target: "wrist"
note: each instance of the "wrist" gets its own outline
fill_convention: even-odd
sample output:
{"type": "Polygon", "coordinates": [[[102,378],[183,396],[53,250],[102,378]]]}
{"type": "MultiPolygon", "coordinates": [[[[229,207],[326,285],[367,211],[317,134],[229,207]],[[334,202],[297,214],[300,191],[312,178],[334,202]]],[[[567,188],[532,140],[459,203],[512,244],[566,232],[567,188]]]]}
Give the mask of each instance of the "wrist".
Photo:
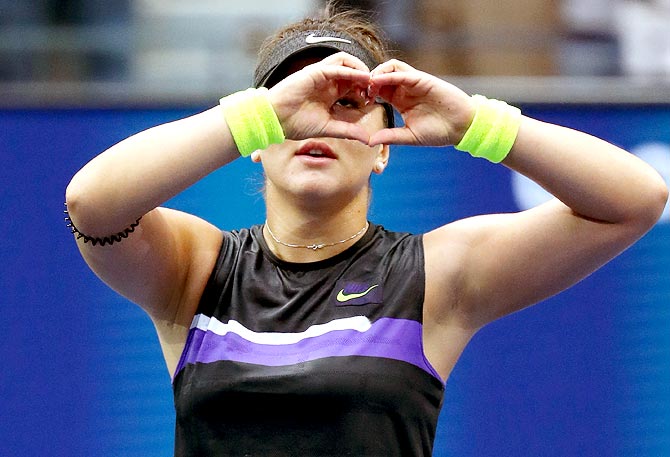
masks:
{"type": "Polygon", "coordinates": [[[472,99],[476,105],[475,113],[470,125],[463,136],[455,147],[456,149],[470,153],[474,157],[482,157],[494,163],[499,163],[508,155],[512,148],[517,136],[521,119],[521,113],[519,109],[499,100],[489,99],[480,95],[474,95],[472,99]]]}
{"type": "Polygon", "coordinates": [[[277,144],[283,142],[285,138],[282,127],[268,96],[268,91],[265,87],[256,89],[249,89],[235,93],[221,99],[220,102],[225,120],[240,154],[244,157],[248,156],[256,150],[265,149],[272,144],[277,144]]]}
{"type": "Polygon", "coordinates": [[[472,97],[468,96],[465,105],[454,122],[454,129],[450,138],[452,145],[458,145],[461,141],[472,124],[477,110],[477,104],[472,97]]]}

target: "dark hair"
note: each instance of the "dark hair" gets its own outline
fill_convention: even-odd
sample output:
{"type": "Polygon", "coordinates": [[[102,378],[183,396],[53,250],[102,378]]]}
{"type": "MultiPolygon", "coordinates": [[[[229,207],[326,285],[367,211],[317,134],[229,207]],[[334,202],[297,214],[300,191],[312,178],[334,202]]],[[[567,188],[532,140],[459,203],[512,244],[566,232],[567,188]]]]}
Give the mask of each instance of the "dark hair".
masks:
{"type": "Polygon", "coordinates": [[[370,20],[360,11],[354,10],[338,11],[337,2],[329,2],[315,17],[309,17],[297,22],[284,26],[263,42],[258,52],[258,61],[262,61],[287,37],[303,32],[317,30],[343,32],[350,36],[366,49],[377,62],[385,62],[391,57],[388,43],[384,34],[380,28],[370,20]]]}
{"type": "MultiPolygon", "coordinates": [[[[391,54],[382,30],[356,10],[337,11],[337,3],[330,2],[319,14],[285,26],[266,39],[260,47],[257,65],[254,72],[254,87],[271,87],[285,77],[293,61],[300,56],[321,59],[338,51],[343,51],[358,57],[371,69],[388,60],[391,54]],[[316,36],[327,38],[326,43],[309,41],[316,36]]],[[[387,103],[382,103],[385,113],[384,120],[388,127],[392,128],[396,125],[393,107],[387,103]]]]}

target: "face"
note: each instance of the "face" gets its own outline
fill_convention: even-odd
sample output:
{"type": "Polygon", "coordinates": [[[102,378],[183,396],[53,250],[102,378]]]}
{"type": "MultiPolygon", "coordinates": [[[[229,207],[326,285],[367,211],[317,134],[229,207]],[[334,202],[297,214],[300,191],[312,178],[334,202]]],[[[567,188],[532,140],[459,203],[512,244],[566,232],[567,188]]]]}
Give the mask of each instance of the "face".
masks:
{"type": "MultiPolygon", "coordinates": [[[[301,141],[288,140],[279,145],[274,145],[263,151],[258,151],[252,154],[252,160],[263,163],[266,179],[266,198],[277,198],[283,196],[289,198],[299,198],[309,202],[322,203],[333,198],[347,201],[359,196],[367,202],[369,178],[371,173],[381,173],[388,160],[388,146],[370,147],[357,141],[331,138],[315,138],[301,141]]],[[[376,104],[365,105],[363,98],[352,94],[339,100],[332,108],[332,116],[336,119],[359,124],[371,134],[385,127],[385,112],[382,105],[376,104]]],[[[315,60],[302,60],[291,69],[296,71],[315,60]]]]}

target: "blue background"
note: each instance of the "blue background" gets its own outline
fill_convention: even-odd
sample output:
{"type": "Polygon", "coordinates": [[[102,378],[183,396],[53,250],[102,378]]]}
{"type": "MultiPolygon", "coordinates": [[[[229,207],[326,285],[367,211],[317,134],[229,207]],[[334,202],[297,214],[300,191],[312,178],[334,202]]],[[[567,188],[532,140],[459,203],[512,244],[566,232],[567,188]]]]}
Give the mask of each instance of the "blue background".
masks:
{"type": "MultiPolygon", "coordinates": [[[[203,107],[175,109],[26,109],[0,110],[0,157],[2,236],[0,347],[0,456],[171,456],[174,422],[170,382],[151,322],[138,308],[109,290],[86,268],[63,221],[64,190],[71,176],[92,157],[114,143],[142,129],[196,112],[203,107]]],[[[538,305],[502,319],[482,329],[467,348],[449,380],[435,445],[435,456],[651,456],[670,455],[670,216],[657,226],[630,250],[573,288],[538,305]]],[[[383,176],[373,178],[373,201],[369,218],[393,230],[425,231],[458,218],[481,213],[518,210],[510,171],[447,149],[398,147],[392,151],[391,164],[383,176]]],[[[593,133],[631,150],[648,143],[660,143],[662,156],[655,166],[670,168],[670,106],[531,105],[522,107],[528,115],[593,133]]],[[[259,166],[240,160],[214,173],[167,204],[196,214],[227,230],[263,222],[264,205],[259,190],[263,178],[259,166]]]]}

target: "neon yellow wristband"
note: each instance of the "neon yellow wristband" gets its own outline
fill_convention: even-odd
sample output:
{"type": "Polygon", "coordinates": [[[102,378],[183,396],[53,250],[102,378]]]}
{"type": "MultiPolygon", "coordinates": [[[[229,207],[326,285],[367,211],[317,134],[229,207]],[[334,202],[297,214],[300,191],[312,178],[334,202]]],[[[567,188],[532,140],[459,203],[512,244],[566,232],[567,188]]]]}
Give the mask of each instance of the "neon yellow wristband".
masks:
{"type": "Polygon", "coordinates": [[[221,99],[220,104],[223,110],[223,114],[239,152],[241,156],[248,157],[253,151],[265,149],[272,144],[282,143],[285,139],[284,133],[278,118],[267,96],[268,88],[252,88],[232,94],[221,99]]]}
{"type": "Polygon", "coordinates": [[[500,100],[490,99],[480,95],[474,95],[473,98],[477,105],[475,115],[470,126],[460,142],[454,147],[458,150],[468,152],[474,157],[482,157],[494,163],[499,163],[508,155],[516,139],[521,121],[521,110],[500,100]]]}

